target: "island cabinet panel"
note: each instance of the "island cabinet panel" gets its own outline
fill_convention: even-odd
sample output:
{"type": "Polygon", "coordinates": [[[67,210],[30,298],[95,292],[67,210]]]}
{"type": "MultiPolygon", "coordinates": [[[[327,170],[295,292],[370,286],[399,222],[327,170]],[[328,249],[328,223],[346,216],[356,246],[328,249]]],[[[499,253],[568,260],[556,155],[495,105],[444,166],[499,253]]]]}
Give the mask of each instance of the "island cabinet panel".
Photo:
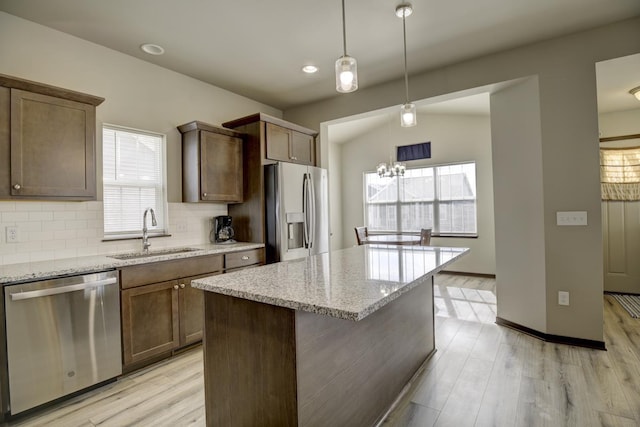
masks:
{"type": "Polygon", "coordinates": [[[429,278],[426,284],[418,286],[361,321],[355,322],[296,310],[296,345],[298,409],[299,426],[345,425],[352,426],[372,426],[383,417],[415,373],[435,349],[433,325],[433,289],[429,278]]]}
{"type": "Polygon", "coordinates": [[[204,371],[206,420],[208,426],[249,426],[278,427],[297,426],[295,343],[295,311],[288,309],[208,292],[205,295],[205,326],[204,371]]]}
{"type": "Polygon", "coordinates": [[[11,199],[96,200],[95,122],[95,107],[105,99],[11,77],[0,74],[0,170],[0,198],[11,199]]]}
{"type": "Polygon", "coordinates": [[[250,425],[273,426],[372,426],[379,422],[413,376],[434,351],[432,277],[427,277],[423,283],[358,322],[276,306],[210,292],[205,292],[205,326],[204,353],[205,407],[208,426],[245,426],[250,425]]]}

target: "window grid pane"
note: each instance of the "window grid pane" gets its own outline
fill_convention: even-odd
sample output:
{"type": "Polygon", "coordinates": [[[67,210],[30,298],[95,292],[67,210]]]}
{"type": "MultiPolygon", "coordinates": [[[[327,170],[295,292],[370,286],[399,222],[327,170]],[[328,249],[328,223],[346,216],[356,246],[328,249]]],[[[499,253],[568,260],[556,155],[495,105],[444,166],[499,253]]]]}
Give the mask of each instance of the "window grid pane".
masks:
{"type": "Polygon", "coordinates": [[[151,233],[165,233],[165,216],[166,208],[163,164],[164,136],[145,132],[108,126],[103,126],[103,181],[104,203],[104,235],[140,235],[142,228],[142,214],[147,207],[154,208],[158,225],[154,227],[149,220],[147,225],[151,233]]]}
{"type": "Polygon", "coordinates": [[[475,162],[468,163],[409,169],[402,178],[381,178],[375,173],[365,173],[365,223],[370,231],[389,231],[418,232],[422,228],[431,228],[435,233],[446,234],[477,234],[477,218],[475,162]]]}

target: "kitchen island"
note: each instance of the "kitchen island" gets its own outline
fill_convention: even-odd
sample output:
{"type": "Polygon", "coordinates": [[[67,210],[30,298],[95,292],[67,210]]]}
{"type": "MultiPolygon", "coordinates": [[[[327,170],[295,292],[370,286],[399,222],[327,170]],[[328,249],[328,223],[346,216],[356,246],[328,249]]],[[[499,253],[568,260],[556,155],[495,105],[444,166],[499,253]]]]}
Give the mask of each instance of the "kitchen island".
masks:
{"type": "Polygon", "coordinates": [[[371,426],[382,418],[415,373],[434,351],[433,275],[467,252],[465,248],[381,245],[366,245],[193,281],[192,286],[205,290],[204,367],[206,419],[209,426],[241,426],[250,425],[273,426],[371,426]]]}

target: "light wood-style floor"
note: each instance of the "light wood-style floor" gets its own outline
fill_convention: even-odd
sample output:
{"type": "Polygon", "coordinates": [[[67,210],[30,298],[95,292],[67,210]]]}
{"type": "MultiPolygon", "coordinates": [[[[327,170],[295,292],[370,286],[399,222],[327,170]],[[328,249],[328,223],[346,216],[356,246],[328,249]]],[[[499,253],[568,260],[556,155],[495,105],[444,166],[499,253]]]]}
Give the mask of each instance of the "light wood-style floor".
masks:
{"type": "Polygon", "coordinates": [[[397,408],[388,417],[383,426],[456,426],[523,426],[577,427],[600,426],[640,426],[640,321],[632,318],[609,296],[604,296],[605,340],[608,351],[594,350],[545,342],[495,324],[495,280],[449,275],[438,275],[436,279],[436,346],[438,350],[397,408]]]}
{"type": "MultiPolygon", "coordinates": [[[[436,277],[435,301],[436,307],[436,344],[438,351],[425,367],[404,397],[383,423],[384,427],[403,426],[524,426],[640,426],[640,320],[632,319],[611,297],[605,296],[605,339],[608,352],[547,343],[495,324],[495,281],[491,279],[442,274],[436,277]]],[[[11,422],[9,426],[205,426],[202,378],[202,354],[199,347],[181,355],[30,417],[11,422]]]]}

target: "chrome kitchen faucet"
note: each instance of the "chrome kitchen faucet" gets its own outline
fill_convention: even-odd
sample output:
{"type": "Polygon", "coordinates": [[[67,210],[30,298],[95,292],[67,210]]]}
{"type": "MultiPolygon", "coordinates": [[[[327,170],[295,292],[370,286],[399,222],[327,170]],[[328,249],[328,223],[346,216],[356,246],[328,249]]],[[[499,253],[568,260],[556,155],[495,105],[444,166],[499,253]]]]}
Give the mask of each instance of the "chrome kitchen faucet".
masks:
{"type": "Polygon", "coordinates": [[[146,208],[143,214],[143,221],[142,238],[143,252],[148,252],[151,245],[148,240],[148,234],[146,218],[149,211],[151,212],[152,220],[152,226],[157,226],[157,222],[153,208],[146,208]]]}

